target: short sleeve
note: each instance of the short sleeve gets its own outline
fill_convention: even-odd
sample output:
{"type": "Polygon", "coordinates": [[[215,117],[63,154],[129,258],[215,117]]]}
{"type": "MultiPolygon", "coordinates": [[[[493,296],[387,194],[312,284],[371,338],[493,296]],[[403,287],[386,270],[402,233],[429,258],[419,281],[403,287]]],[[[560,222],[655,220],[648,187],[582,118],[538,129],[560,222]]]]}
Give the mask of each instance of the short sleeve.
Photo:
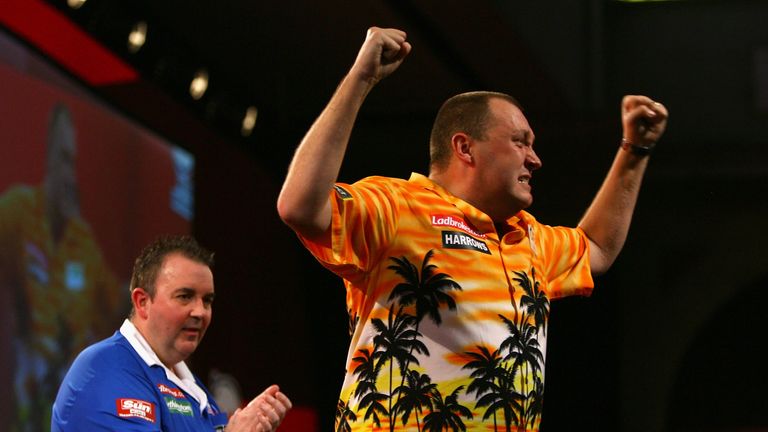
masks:
{"type": "Polygon", "coordinates": [[[576,295],[590,295],[594,286],[589,261],[589,243],[585,234],[580,228],[555,227],[537,224],[538,240],[543,257],[545,276],[548,282],[548,293],[551,299],[576,295]]]}
{"type": "Polygon", "coordinates": [[[368,178],[351,185],[338,183],[331,192],[329,197],[332,207],[331,243],[330,247],[300,237],[302,242],[321,264],[346,280],[353,280],[374,266],[381,256],[395,233],[397,224],[398,204],[401,200],[400,193],[380,178],[368,178]]]}
{"type": "Polygon", "coordinates": [[[75,362],[65,378],[54,405],[52,419],[52,431],[114,431],[145,432],[161,430],[161,420],[160,407],[152,384],[146,376],[134,357],[119,352],[127,348],[120,346],[113,347],[109,350],[86,350],[75,362]]]}

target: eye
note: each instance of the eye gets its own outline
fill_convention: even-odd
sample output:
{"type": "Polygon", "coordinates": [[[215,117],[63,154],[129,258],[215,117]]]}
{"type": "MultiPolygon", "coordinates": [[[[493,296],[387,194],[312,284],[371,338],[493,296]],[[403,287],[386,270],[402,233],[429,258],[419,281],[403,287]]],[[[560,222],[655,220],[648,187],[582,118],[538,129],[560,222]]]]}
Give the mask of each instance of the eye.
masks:
{"type": "Polygon", "coordinates": [[[183,291],[179,291],[176,295],[176,298],[183,301],[188,301],[192,299],[194,295],[194,293],[190,291],[186,290],[181,290],[183,291]]]}

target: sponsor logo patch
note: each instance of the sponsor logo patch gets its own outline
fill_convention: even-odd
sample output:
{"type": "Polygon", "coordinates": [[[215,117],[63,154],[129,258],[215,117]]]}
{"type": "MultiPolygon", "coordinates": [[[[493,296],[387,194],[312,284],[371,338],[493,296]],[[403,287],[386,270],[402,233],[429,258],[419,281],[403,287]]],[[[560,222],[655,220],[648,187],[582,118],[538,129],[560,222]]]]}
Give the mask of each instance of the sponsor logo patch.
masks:
{"type": "Polygon", "coordinates": [[[336,185],[333,186],[336,192],[341,198],[345,200],[348,199],[352,199],[352,195],[350,193],[340,186],[336,185]]]}
{"type": "Polygon", "coordinates": [[[458,229],[473,236],[481,238],[486,238],[486,235],[478,232],[461,219],[453,216],[437,215],[431,215],[431,225],[438,227],[448,227],[458,229]]]}
{"type": "Polygon", "coordinates": [[[117,416],[124,418],[133,417],[140,418],[155,424],[156,412],[154,404],[146,401],[135,399],[121,398],[116,400],[117,412],[117,416]]]}
{"type": "Polygon", "coordinates": [[[168,397],[163,398],[171,414],[179,414],[187,416],[193,416],[193,410],[192,406],[190,402],[185,400],[178,400],[174,398],[168,397]]]}
{"type": "Polygon", "coordinates": [[[444,248],[451,249],[469,249],[491,255],[491,253],[485,242],[481,241],[461,232],[453,231],[442,231],[442,244],[444,248]]]}
{"type": "Polygon", "coordinates": [[[166,386],[162,384],[158,384],[158,386],[157,386],[161,393],[166,394],[168,394],[176,398],[180,399],[184,399],[186,397],[185,396],[182,391],[176,388],[171,388],[166,386]]]}

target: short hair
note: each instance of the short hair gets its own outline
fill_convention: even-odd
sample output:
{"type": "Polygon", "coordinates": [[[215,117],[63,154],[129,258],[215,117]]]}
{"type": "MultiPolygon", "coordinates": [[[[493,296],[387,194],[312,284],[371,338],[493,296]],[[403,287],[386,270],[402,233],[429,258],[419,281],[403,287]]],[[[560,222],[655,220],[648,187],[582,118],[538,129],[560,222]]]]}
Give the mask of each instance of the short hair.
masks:
{"type": "Polygon", "coordinates": [[[213,268],[213,253],[199,245],[193,237],[186,235],[176,236],[163,236],[146,246],[135,260],[130,285],[131,293],[136,287],[141,287],[149,294],[150,298],[154,298],[155,292],[155,283],[161,267],[166,257],[172,254],[177,253],[187,258],[213,268]]]}
{"type": "Polygon", "coordinates": [[[447,167],[450,160],[452,151],[450,143],[452,136],[458,132],[463,132],[477,139],[484,139],[491,116],[489,105],[489,101],[494,98],[506,100],[522,110],[522,108],[516,99],[504,93],[485,91],[477,91],[459,94],[450,98],[440,107],[434,122],[430,137],[430,170],[442,171],[447,167]]]}

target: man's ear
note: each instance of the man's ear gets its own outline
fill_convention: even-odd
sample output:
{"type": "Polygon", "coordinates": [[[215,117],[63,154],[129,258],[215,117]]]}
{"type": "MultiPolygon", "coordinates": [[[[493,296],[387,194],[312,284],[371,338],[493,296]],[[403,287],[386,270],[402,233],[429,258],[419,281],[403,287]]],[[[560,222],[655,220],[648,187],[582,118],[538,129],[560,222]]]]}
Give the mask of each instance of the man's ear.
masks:
{"type": "Polygon", "coordinates": [[[135,287],[131,293],[131,298],[136,314],[142,319],[146,319],[148,316],[149,311],[148,311],[151,300],[150,295],[144,289],[140,287],[135,287]]]}
{"type": "Polygon", "coordinates": [[[457,132],[451,138],[451,144],[453,152],[457,159],[467,164],[473,164],[474,162],[472,155],[472,140],[470,136],[462,132],[457,132]]]}

